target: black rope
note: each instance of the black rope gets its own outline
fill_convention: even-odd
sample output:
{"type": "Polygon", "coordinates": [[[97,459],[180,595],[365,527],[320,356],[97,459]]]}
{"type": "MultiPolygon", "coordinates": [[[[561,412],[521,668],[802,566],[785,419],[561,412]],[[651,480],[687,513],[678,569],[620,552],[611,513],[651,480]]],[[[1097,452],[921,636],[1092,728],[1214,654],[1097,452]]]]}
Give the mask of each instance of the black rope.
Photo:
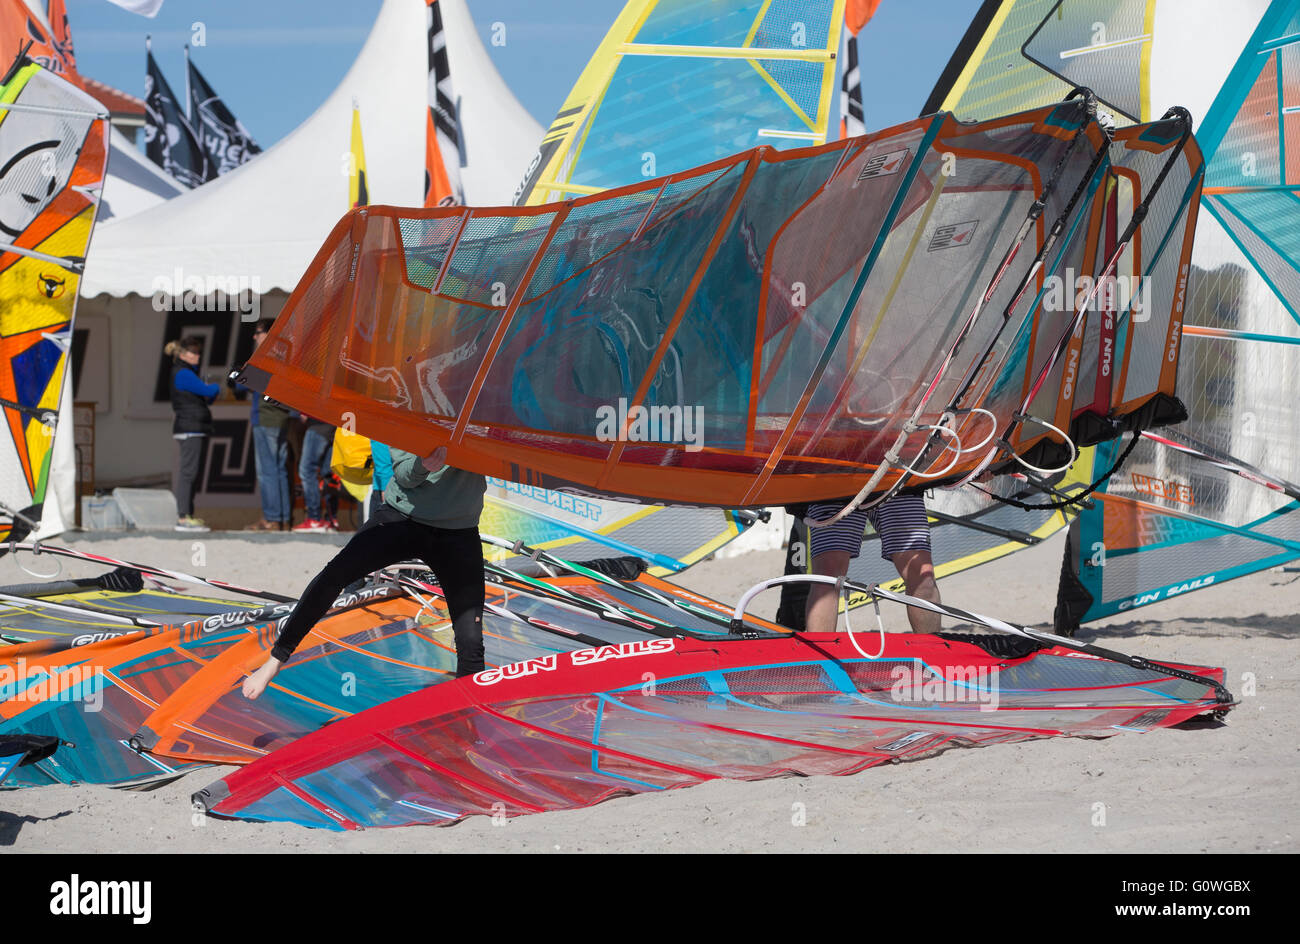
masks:
{"type": "Polygon", "coordinates": [[[1079,503],[1107,481],[1120,467],[1132,452],[1141,437],[1135,434],[1128,445],[1109,471],[1095,481],[1085,490],[1067,499],[1055,502],[1036,504],[1025,503],[1012,498],[1002,497],[977,486],[972,486],[994,499],[1005,504],[1027,510],[1046,509],[1059,509],[1068,507],[1079,503]]]}

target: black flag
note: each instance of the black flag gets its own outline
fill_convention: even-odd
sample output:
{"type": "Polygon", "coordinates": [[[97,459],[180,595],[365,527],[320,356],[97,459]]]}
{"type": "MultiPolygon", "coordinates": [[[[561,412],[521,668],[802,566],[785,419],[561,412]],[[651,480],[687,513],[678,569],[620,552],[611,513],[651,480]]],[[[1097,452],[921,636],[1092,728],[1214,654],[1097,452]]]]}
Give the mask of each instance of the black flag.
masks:
{"type": "Polygon", "coordinates": [[[187,53],[192,122],[208,162],[210,180],[239,166],[261,152],[261,148],[254,142],[249,133],[222,101],[190,60],[187,53]]]}
{"type": "Polygon", "coordinates": [[[146,121],[145,126],[146,156],[179,182],[188,187],[196,187],[209,179],[206,159],[195,134],[178,106],[174,96],[148,48],[145,96],[146,121]]]}

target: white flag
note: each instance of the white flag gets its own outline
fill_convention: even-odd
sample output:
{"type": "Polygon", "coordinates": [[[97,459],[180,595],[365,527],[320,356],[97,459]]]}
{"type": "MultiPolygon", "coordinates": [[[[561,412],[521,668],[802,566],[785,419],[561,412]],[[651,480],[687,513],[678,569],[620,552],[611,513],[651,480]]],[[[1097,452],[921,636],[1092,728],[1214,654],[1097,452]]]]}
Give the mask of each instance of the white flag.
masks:
{"type": "Polygon", "coordinates": [[[160,10],[164,0],[108,0],[116,5],[130,12],[149,17],[155,17],[160,10]]]}

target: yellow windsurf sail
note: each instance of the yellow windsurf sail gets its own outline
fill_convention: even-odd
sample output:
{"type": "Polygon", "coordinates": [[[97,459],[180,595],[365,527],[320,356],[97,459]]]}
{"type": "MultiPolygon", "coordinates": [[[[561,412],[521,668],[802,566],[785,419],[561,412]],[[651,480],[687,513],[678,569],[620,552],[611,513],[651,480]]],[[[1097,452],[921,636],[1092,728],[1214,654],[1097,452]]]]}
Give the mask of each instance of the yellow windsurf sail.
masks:
{"type": "Polygon", "coordinates": [[[51,479],[56,427],[61,405],[66,405],[65,383],[76,299],[107,161],[108,121],[102,106],[84,92],[29,60],[22,60],[0,82],[0,402],[6,435],[0,436],[0,541],[56,533],[62,525],[53,519],[42,523],[42,508],[51,479]]]}
{"type": "Polygon", "coordinates": [[[619,15],[553,121],[515,196],[515,205],[537,205],[681,171],[761,145],[784,149],[825,143],[836,71],[835,62],[844,20],[845,0],[814,3],[790,0],[631,0],[619,15]]]}

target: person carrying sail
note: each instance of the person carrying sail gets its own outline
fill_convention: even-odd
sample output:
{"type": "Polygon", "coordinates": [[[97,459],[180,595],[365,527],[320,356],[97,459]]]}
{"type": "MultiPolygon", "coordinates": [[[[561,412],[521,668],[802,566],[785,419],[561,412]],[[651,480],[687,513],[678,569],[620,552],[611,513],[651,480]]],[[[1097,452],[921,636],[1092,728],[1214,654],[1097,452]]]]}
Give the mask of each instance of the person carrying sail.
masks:
{"type": "Polygon", "coordinates": [[[314,625],[324,616],[344,587],[378,569],[409,559],[421,559],[433,572],[444,593],[454,632],[458,677],[469,676],[485,668],[482,623],[485,578],[478,527],[486,485],[485,477],[445,465],[446,447],[440,447],[426,458],[392,448],[393,474],[384,491],[384,504],[310,583],[291,614],[282,621],[276,643],[264,665],[246,678],[241,691],[249,700],[258,698],[314,625]]]}

